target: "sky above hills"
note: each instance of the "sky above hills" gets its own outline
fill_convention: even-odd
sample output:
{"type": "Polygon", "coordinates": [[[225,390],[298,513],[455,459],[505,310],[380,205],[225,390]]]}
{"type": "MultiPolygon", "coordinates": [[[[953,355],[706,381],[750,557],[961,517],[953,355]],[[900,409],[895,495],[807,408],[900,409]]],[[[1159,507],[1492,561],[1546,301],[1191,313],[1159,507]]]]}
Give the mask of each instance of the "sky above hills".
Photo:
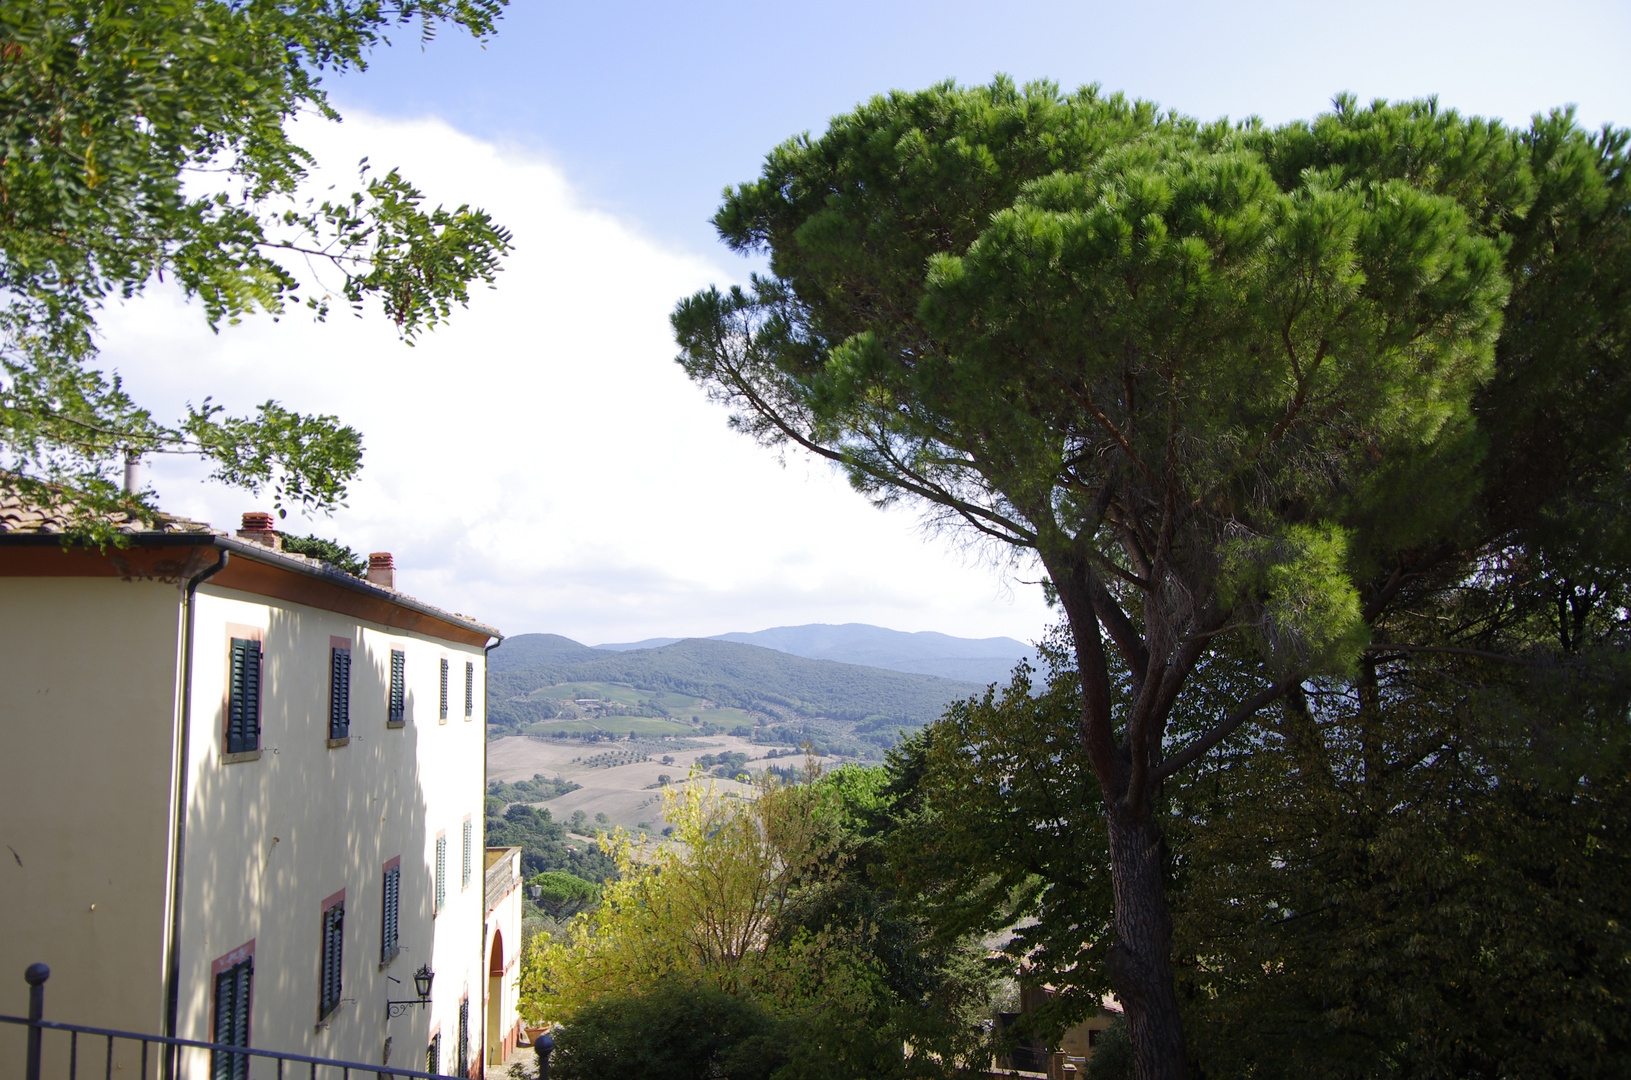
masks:
{"type": "MultiPolygon", "coordinates": [[[[740,281],[755,265],[718,246],[708,221],[723,186],[751,178],[767,149],[878,92],[956,80],[1052,78],[1067,88],[1092,81],[1202,117],[1260,115],[1272,123],[1315,114],[1338,92],[1398,98],[1437,93],[1444,105],[1515,121],[1551,106],[1577,102],[1586,124],[1631,123],[1631,88],[1621,53],[1631,34],[1631,8],[1623,3],[1377,3],[1360,8],[1283,3],[829,3],[821,5],[604,3],[575,5],[518,0],[485,48],[447,34],[421,51],[414,41],[378,55],[370,71],[332,84],[345,124],[301,121],[299,136],[326,166],[313,186],[350,188],[357,159],[398,166],[436,201],[482,205],[514,230],[518,247],[496,289],[411,349],[380,320],[253,319],[212,336],[198,314],[161,287],[109,315],[103,357],[162,416],[208,394],[237,410],[273,397],[294,408],[339,415],[364,431],[368,463],[347,507],[332,518],[286,523],[367,550],[395,551],[408,592],[515,632],[552,631],[586,642],[714,635],[737,627],[856,622],[962,636],[1036,639],[1050,621],[1029,567],[921,530],[910,508],[877,512],[820,464],[790,456],[784,464],[736,434],[675,366],[666,319],[676,300],[707,284],[740,281]]],[[[231,526],[254,498],[201,483],[192,463],[163,459],[148,473],[167,509],[231,526]]]]}

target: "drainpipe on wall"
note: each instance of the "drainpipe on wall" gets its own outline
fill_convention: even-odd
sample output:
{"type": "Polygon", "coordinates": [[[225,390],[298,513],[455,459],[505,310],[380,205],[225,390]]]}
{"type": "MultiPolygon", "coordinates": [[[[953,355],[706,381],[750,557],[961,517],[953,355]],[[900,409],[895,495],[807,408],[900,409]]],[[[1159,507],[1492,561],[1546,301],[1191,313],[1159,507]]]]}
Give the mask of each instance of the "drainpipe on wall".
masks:
{"type": "MultiPolygon", "coordinates": [[[[483,694],[482,707],[483,729],[483,776],[481,794],[482,817],[485,822],[485,802],[487,785],[486,730],[490,680],[490,653],[502,644],[504,637],[500,634],[495,641],[484,649],[483,694]]],[[[481,938],[478,953],[478,970],[481,974],[480,983],[490,991],[491,981],[487,974],[490,963],[486,942],[489,911],[486,906],[485,887],[486,863],[485,859],[486,841],[484,826],[482,863],[483,873],[480,930],[481,938]]],[[[491,1008],[484,993],[481,1014],[481,1027],[482,1033],[479,1058],[482,1062],[482,1076],[487,1076],[488,1036],[487,1026],[491,1008]]],[[[503,993],[501,976],[499,993],[503,993]]]]}
{"type": "MultiPolygon", "coordinates": [[[[217,562],[186,581],[184,608],[185,625],[182,668],[181,719],[175,784],[177,804],[172,841],[175,852],[171,901],[172,907],[170,934],[166,960],[166,994],[164,1035],[175,1038],[178,1020],[180,930],[183,881],[183,855],[187,806],[187,779],[190,762],[190,727],[192,696],[193,653],[196,595],[198,587],[227,566],[231,554],[222,548],[217,562]]],[[[165,1072],[170,1078],[177,1075],[177,1050],[171,1046],[164,1055],[165,1072]]]]}

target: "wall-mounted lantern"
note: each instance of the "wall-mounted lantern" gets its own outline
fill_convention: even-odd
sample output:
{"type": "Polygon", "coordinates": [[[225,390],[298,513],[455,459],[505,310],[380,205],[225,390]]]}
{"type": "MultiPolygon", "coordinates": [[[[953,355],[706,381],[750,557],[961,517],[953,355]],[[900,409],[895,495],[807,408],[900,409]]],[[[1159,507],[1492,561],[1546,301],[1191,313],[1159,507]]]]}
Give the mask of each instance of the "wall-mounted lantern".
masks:
{"type": "Polygon", "coordinates": [[[388,1018],[394,1018],[403,1015],[410,1007],[428,1005],[434,974],[426,965],[422,965],[413,976],[415,990],[418,995],[418,1000],[386,1001],[388,1018]]]}

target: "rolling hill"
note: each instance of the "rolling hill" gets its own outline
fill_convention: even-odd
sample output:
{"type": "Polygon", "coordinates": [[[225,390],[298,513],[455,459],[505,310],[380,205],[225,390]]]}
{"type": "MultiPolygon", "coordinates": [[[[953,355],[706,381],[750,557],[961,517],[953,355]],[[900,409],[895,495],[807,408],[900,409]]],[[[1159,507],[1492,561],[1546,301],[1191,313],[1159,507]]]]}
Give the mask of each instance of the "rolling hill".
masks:
{"type": "MultiPolygon", "coordinates": [[[[1009,637],[967,639],[930,631],[910,633],[857,623],[778,627],[755,632],[733,632],[699,640],[735,642],[772,649],[798,656],[975,682],[1006,682],[1013,667],[1022,659],[1033,657],[1033,650],[1024,643],[1009,637]]],[[[657,638],[638,642],[595,645],[596,650],[622,651],[659,649],[676,643],[681,639],[657,638]]]]}
{"type": "Polygon", "coordinates": [[[491,654],[488,716],[491,735],[528,730],[541,722],[579,720],[578,694],[594,694],[593,717],[641,715],[654,718],[673,717],[686,724],[711,709],[729,715],[728,724],[781,724],[818,718],[873,730],[916,726],[938,716],[948,702],[980,693],[984,685],[972,682],[810,658],[754,645],[710,639],[688,639],[657,647],[614,651],[592,649],[559,635],[527,634],[509,639],[491,654]],[[633,688],[634,694],[589,689],[595,685],[633,688]]]}

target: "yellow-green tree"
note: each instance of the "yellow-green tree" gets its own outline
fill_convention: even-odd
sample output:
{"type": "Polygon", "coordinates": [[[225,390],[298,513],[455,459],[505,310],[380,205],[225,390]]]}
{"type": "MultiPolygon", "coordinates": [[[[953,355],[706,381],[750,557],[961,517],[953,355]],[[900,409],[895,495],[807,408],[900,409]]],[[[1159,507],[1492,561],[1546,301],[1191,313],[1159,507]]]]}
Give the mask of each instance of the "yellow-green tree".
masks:
{"type": "Polygon", "coordinates": [[[694,782],[664,790],[664,814],[674,827],[674,842],[647,854],[621,829],[602,839],[619,866],[620,879],[607,885],[600,908],[577,918],[560,938],[541,938],[528,958],[522,991],[532,1011],[551,1020],[565,1020],[597,997],[637,993],[671,977],[711,982],[728,992],[751,994],[795,1011],[811,1003],[812,985],[821,985],[824,1000],[845,996],[845,985],[864,996],[868,965],[833,934],[806,934],[774,943],[772,931],[793,894],[833,873],[840,862],[832,816],[818,811],[825,792],[819,786],[761,784],[753,799],[734,798],[712,785],[694,782]]]}
{"type": "Polygon", "coordinates": [[[602,839],[618,862],[621,878],[606,885],[602,907],[573,921],[559,939],[539,937],[524,955],[523,1000],[532,1018],[566,1023],[562,1045],[594,1043],[606,1016],[618,1017],[621,1031],[634,1013],[651,1014],[650,1001],[675,986],[692,988],[698,1001],[721,991],[745,1000],[776,1029],[774,1040],[789,1059],[772,1074],[781,1080],[863,1076],[876,1079],[942,1075],[947,1063],[975,1056],[983,1035],[978,1014],[986,985],[976,946],[928,942],[913,919],[903,916],[888,884],[875,880],[877,833],[890,816],[872,770],[848,768],[792,786],[765,780],[750,799],[735,798],[700,780],[665,791],[665,817],[675,826],[675,842],[648,854],[622,831],[602,839]]]}

